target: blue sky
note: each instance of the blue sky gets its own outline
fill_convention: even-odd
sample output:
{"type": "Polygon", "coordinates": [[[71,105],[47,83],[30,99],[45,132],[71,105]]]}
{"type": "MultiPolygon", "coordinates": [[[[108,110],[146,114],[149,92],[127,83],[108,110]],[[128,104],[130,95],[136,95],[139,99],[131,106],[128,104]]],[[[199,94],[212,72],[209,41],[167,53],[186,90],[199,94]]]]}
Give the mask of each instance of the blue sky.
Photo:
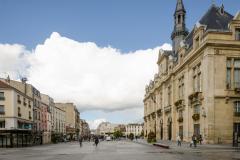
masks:
{"type": "MultiPolygon", "coordinates": [[[[155,47],[165,42],[170,42],[170,35],[172,30],[173,18],[173,13],[176,4],[176,0],[37,0],[0,0],[0,43],[19,43],[24,45],[29,49],[33,49],[37,44],[42,43],[54,30],[62,35],[82,42],[89,41],[94,42],[100,46],[106,46],[110,45],[125,52],[155,47]]],[[[191,29],[192,27],[208,8],[212,2],[212,0],[184,0],[185,6],[187,10],[187,26],[191,29]]],[[[224,3],[226,10],[227,10],[234,15],[239,8],[240,4],[238,0],[216,0],[216,4],[224,3]]]]}
{"type": "MultiPolygon", "coordinates": [[[[62,36],[81,42],[93,42],[102,48],[109,45],[122,51],[121,53],[125,53],[142,49],[154,48],[160,46],[164,43],[171,43],[170,36],[173,29],[173,15],[176,5],[176,0],[0,0],[0,44],[8,43],[13,44],[17,43],[25,46],[29,50],[35,49],[38,44],[42,44],[54,32],[58,32],[61,36],[52,36],[51,41],[55,43],[55,39],[60,39],[65,42],[72,43],[65,39],[63,40],[62,36]]],[[[136,109],[132,108],[129,110],[119,110],[112,112],[105,112],[101,109],[82,112],[80,117],[92,121],[98,119],[105,119],[117,123],[134,121],[138,121],[143,116],[136,116],[143,113],[143,108],[141,113],[136,109]]],[[[185,7],[187,11],[186,21],[188,29],[192,29],[193,25],[199,20],[212,4],[212,0],[184,0],[185,7]]],[[[234,15],[239,9],[240,4],[239,0],[214,0],[217,5],[224,4],[227,11],[234,15]]],[[[140,86],[144,88],[145,84],[140,86]]],[[[46,47],[50,44],[45,44],[46,47]]]]}

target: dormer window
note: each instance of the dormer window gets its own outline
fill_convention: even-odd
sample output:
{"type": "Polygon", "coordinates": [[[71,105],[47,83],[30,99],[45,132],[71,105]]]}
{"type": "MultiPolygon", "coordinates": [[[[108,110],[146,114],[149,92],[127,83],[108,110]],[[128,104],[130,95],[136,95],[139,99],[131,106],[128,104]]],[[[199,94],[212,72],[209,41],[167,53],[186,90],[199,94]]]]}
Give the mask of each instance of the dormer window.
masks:
{"type": "Polygon", "coordinates": [[[240,40],[240,28],[236,28],[235,33],[235,38],[236,40],[240,40]]]}
{"type": "Polygon", "coordinates": [[[199,45],[200,40],[199,36],[198,36],[195,41],[195,46],[198,47],[199,45]]]}

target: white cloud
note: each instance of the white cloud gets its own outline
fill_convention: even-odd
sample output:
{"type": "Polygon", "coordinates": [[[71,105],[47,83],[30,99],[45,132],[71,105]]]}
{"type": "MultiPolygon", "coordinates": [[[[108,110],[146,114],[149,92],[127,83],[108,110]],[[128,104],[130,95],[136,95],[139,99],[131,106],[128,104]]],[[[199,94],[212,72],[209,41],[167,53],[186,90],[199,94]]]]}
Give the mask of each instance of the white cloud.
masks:
{"type": "Polygon", "coordinates": [[[157,71],[157,67],[156,63],[159,49],[171,49],[170,44],[164,44],[163,46],[145,50],[140,50],[128,53],[124,53],[112,47],[98,47],[95,43],[89,42],[78,42],[61,36],[57,33],[53,33],[50,38],[45,41],[43,45],[38,45],[30,58],[30,62],[31,66],[28,70],[30,83],[32,83],[43,92],[49,94],[58,101],[71,101],[77,104],[80,109],[87,109],[118,110],[129,108],[143,107],[142,101],[144,93],[145,86],[157,71]]]}
{"type": "Polygon", "coordinates": [[[24,46],[16,44],[12,45],[6,44],[0,44],[0,74],[1,78],[4,73],[10,74],[12,79],[19,78],[18,74],[23,75],[27,74],[29,81],[43,93],[45,93],[53,97],[55,101],[68,102],[74,102],[80,110],[97,110],[114,111],[119,110],[139,108],[143,107],[143,99],[145,86],[157,71],[157,67],[156,63],[159,51],[160,48],[170,50],[172,45],[166,44],[153,49],[139,50],[135,51],[135,52],[123,53],[119,50],[112,47],[100,47],[91,42],[78,42],[62,36],[55,32],[42,44],[37,45],[34,51],[30,55],[30,51],[27,51],[24,46]]]}
{"type": "Polygon", "coordinates": [[[0,44],[0,77],[2,78],[6,78],[8,74],[11,78],[15,79],[20,78],[17,76],[22,75],[20,76],[25,76],[25,72],[28,65],[27,57],[26,56],[28,55],[29,51],[26,50],[24,46],[17,44],[9,45],[11,44],[0,44]]]}
{"type": "Polygon", "coordinates": [[[98,127],[100,123],[108,121],[104,118],[100,118],[102,119],[97,119],[93,121],[87,121],[87,122],[89,125],[90,129],[97,129],[97,127],[98,127]]]}

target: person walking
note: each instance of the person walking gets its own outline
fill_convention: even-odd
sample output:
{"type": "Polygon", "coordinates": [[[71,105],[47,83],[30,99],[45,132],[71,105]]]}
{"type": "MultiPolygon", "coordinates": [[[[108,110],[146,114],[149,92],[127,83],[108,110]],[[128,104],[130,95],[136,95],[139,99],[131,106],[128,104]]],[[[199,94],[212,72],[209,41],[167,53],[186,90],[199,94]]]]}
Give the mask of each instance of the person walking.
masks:
{"type": "Polygon", "coordinates": [[[95,140],[95,142],[96,148],[99,142],[99,139],[96,135],[95,140]]]}
{"type": "Polygon", "coordinates": [[[199,144],[202,145],[202,140],[203,142],[202,136],[200,133],[199,138],[199,144]]]}
{"type": "Polygon", "coordinates": [[[195,135],[193,135],[193,142],[195,149],[197,146],[197,136],[195,135]]]}
{"type": "Polygon", "coordinates": [[[79,140],[80,147],[82,147],[82,142],[83,140],[81,136],[80,135],[79,140]]]}
{"type": "Polygon", "coordinates": [[[177,141],[177,145],[181,147],[181,138],[178,134],[177,141]]]}

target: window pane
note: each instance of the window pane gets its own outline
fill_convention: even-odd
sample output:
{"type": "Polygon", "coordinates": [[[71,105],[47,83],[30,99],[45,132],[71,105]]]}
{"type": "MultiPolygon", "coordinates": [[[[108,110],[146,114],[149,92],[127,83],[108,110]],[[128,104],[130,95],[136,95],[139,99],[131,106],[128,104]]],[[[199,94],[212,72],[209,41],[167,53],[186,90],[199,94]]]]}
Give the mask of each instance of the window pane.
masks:
{"type": "Polygon", "coordinates": [[[0,112],[4,112],[4,106],[2,105],[0,105],[0,112]]]}
{"type": "Polygon", "coordinates": [[[240,68],[240,60],[239,59],[235,59],[237,60],[234,60],[234,68],[240,68]]]}
{"type": "Polygon", "coordinates": [[[228,59],[227,62],[227,67],[231,68],[231,59],[228,59]]]}
{"type": "Polygon", "coordinates": [[[199,114],[200,112],[200,106],[198,105],[194,107],[194,112],[195,114],[199,114]]]}
{"type": "Polygon", "coordinates": [[[4,97],[4,92],[0,92],[0,97],[4,97]]]}
{"type": "Polygon", "coordinates": [[[238,27],[236,30],[236,34],[235,37],[236,35],[236,40],[240,40],[240,29],[238,27]]]}
{"type": "Polygon", "coordinates": [[[234,72],[234,79],[235,87],[239,88],[240,86],[240,69],[235,69],[234,72]]]}
{"type": "Polygon", "coordinates": [[[235,111],[236,113],[240,113],[240,101],[236,101],[238,102],[235,102],[235,111]]]}
{"type": "Polygon", "coordinates": [[[227,84],[230,89],[231,81],[231,69],[227,69],[227,84]]]}

